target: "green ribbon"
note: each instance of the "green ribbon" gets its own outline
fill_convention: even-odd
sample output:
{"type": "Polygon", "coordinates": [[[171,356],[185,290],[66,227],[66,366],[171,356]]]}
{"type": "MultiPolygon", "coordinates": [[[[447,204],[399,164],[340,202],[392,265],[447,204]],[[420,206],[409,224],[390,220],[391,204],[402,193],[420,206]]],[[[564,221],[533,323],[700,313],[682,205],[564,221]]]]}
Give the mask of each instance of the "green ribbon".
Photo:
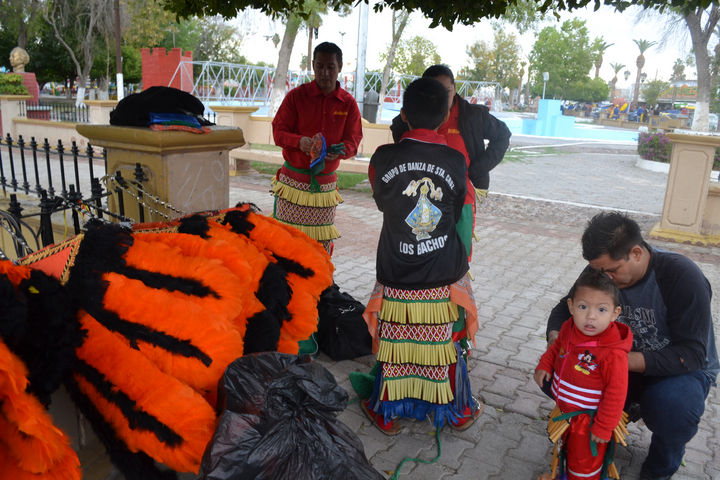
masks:
{"type": "Polygon", "coordinates": [[[310,183],[312,193],[317,193],[321,192],[319,183],[316,177],[321,176],[326,176],[333,175],[333,173],[320,173],[325,167],[324,161],[320,162],[315,168],[311,169],[307,169],[297,168],[291,165],[287,161],[284,163],[284,167],[292,171],[306,175],[309,175],[311,180],[310,183]]]}
{"type": "MultiPolygon", "coordinates": [[[[553,418],[552,420],[556,422],[558,421],[567,420],[571,418],[582,414],[586,414],[590,415],[591,419],[590,424],[591,429],[594,417],[596,410],[577,410],[579,411],[568,412],[553,418]]],[[[590,435],[590,449],[593,456],[595,457],[598,455],[597,448],[597,442],[593,441],[590,435]]]]}

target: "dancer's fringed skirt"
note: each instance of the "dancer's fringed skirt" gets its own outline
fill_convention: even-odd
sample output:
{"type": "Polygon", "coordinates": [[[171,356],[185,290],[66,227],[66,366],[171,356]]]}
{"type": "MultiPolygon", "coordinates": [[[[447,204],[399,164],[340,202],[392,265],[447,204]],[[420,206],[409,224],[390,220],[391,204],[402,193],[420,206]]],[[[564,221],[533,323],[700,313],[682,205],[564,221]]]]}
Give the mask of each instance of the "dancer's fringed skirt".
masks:
{"type": "MultiPolygon", "coordinates": [[[[366,311],[366,321],[369,313],[377,315],[377,329],[373,334],[373,326],[368,323],[375,340],[377,358],[379,365],[369,406],[387,420],[397,417],[408,417],[422,420],[432,415],[436,427],[440,428],[446,422],[461,418],[467,407],[474,408],[466,362],[460,341],[453,341],[453,331],[458,321],[464,322],[464,308],[460,307],[456,299],[451,299],[451,286],[419,290],[404,290],[387,287],[377,284],[376,288],[366,311]],[[377,302],[379,291],[382,296],[381,302],[377,302]]],[[[466,331],[477,331],[476,312],[470,289],[469,294],[460,305],[472,308],[474,326],[466,331]]],[[[463,338],[467,336],[463,325],[463,338]]]]}
{"type": "Polygon", "coordinates": [[[337,189],[337,182],[321,183],[314,186],[317,192],[313,192],[313,185],[290,177],[280,172],[274,181],[271,190],[275,198],[273,217],[277,220],[300,230],[323,245],[329,254],[332,254],[332,241],[340,237],[339,232],[334,224],[336,206],[343,201],[337,189]]]}

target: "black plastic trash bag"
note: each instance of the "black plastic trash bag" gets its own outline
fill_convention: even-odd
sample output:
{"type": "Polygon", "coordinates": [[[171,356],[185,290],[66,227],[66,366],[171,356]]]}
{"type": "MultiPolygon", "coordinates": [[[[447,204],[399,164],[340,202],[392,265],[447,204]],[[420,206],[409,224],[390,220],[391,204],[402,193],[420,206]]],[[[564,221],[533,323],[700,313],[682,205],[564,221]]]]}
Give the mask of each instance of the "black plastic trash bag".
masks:
{"type": "Polygon", "coordinates": [[[284,479],[300,480],[371,479],[384,479],[382,475],[371,467],[364,454],[363,446],[358,437],[334,416],[344,409],[348,398],[347,392],[337,384],[331,373],[318,363],[308,361],[307,357],[270,352],[241,357],[227,367],[219,391],[219,403],[224,409],[212,440],[204,452],[199,478],[204,480],[255,479],[277,480],[284,479]]]}
{"type": "Polygon", "coordinates": [[[352,359],[372,353],[372,339],[362,315],[365,307],[348,293],[340,291],[338,285],[334,284],[322,292],[318,306],[318,312],[319,316],[317,337],[319,348],[333,360],[341,360],[352,359]]]}

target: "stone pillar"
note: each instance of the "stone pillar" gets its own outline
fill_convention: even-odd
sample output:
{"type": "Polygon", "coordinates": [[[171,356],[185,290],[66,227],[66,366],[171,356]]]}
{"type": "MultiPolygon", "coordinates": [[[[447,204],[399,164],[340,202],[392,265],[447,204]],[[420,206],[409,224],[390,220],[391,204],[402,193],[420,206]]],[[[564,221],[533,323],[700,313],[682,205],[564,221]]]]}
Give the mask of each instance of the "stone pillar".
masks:
{"type": "Polygon", "coordinates": [[[674,133],[667,135],[673,144],[667,188],[660,223],[651,230],[651,236],[681,242],[703,244],[716,243],[720,238],[715,234],[713,225],[720,225],[720,211],[714,208],[708,209],[711,189],[715,198],[717,187],[710,189],[710,178],[716,149],[720,146],[720,136],[674,133]]]}
{"type": "MultiPolygon", "coordinates": [[[[217,113],[216,123],[219,125],[238,127],[246,134],[251,131],[250,124],[250,116],[260,107],[252,106],[211,106],[210,108],[217,113]]],[[[230,175],[233,176],[246,174],[251,170],[250,161],[233,156],[229,159],[230,165],[230,175]]],[[[246,137],[248,144],[250,139],[246,137]]]]}
{"type": "Polygon", "coordinates": [[[118,102],[115,100],[88,100],[84,102],[88,107],[89,124],[102,125],[110,123],[110,113],[116,106],[118,102]]]}
{"type": "MultiPolygon", "coordinates": [[[[169,208],[152,203],[153,207],[172,218],[199,211],[229,208],[229,150],[245,144],[241,129],[219,126],[211,127],[211,133],[197,134],[179,131],[156,131],[146,128],[103,125],[77,125],[76,130],[94,145],[107,148],[107,175],[113,175],[119,171],[124,179],[133,180],[136,164],[140,164],[146,179],[142,184],[143,190],[182,211],[178,213],[169,208]]],[[[139,221],[139,212],[137,199],[129,193],[123,193],[126,216],[139,221]]],[[[145,208],[145,221],[164,221],[166,218],[145,208]]],[[[109,199],[110,211],[119,212],[115,199],[112,195],[109,199]]]]}
{"type": "Polygon", "coordinates": [[[0,127],[3,139],[8,133],[15,139],[17,138],[17,131],[14,119],[20,116],[20,103],[24,101],[32,100],[33,97],[28,95],[0,95],[0,127]]]}

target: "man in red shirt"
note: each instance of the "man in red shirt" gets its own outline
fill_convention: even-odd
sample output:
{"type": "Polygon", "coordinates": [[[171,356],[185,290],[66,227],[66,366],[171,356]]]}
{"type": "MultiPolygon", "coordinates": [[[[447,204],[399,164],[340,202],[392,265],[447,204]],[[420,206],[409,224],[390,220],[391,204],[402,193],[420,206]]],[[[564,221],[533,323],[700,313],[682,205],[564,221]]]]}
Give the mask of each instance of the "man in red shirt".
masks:
{"type": "Polygon", "coordinates": [[[294,89],[287,94],[274,118],[272,125],[275,144],[281,147],[285,163],[278,171],[271,190],[275,196],[274,217],[281,222],[297,228],[321,243],[332,255],[333,239],[341,237],[334,224],[336,206],[343,200],[337,189],[337,176],[335,172],[341,159],[354,156],[362,137],[361,116],[355,100],[348,92],[341,88],[337,79],[342,66],[342,51],[336,44],[324,42],[317,45],[313,53],[313,68],[315,79],[294,89]],[[338,153],[328,153],[325,158],[324,168],[320,172],[310,171],[312,137],[318,133],[322,134],[328,147],[333,146],[338,153]]]}

